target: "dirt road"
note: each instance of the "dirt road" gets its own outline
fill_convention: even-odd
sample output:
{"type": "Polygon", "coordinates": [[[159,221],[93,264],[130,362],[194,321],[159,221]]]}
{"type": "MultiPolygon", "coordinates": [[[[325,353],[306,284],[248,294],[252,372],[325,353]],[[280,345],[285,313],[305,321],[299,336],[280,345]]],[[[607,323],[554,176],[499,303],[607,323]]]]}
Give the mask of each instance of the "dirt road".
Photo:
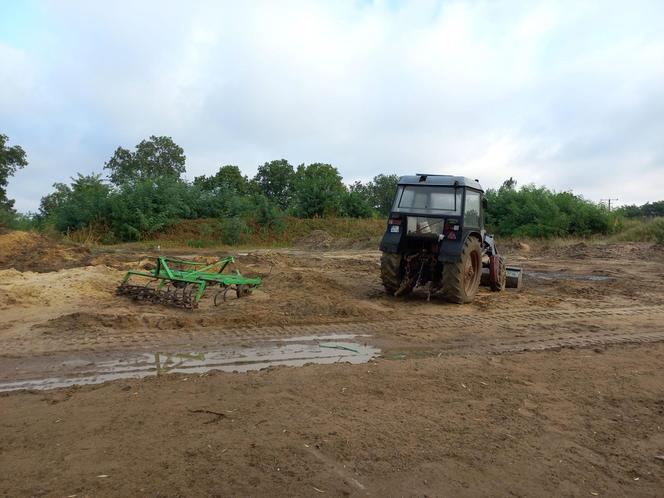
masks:
{"type": "MultiPolygon", "coordinates": [[[[194,312],[136,303],[113,293],[125,270],[146,264],[145,254],[129,249],[74,253],[59,247],[56,260],[47,262],[49,250],[33,251],[40,261],[20,257],[20,271],[11,268],[11,257],[0,261],[0,329],[0,389],[50,387],[130,376],[145,378],[45,391],[16,391],[0,394],[0,492],[7,496],[227,496],[231,495],[472,496],[662,496],[664,477],[664,409],[664,250],[641,244],[580,244],[532,250],[522,245],[512,246],[508,262],[525,267],[524,290],[497,294],[482,290],[474,305],[456,306],[418,292],[403,300],[384,296],[378,277],[378,251],[258,250],[239,254],[238,266],[245,274],[262,276],[265,285],[248,298],[231,299],[216,309],[208,299],[194,312]],[[250,371],[246,373],[212,373],[208,370],[250,371]]],[[[201,251],[179,256],[210,257],[212,252],[201,251]]]]}

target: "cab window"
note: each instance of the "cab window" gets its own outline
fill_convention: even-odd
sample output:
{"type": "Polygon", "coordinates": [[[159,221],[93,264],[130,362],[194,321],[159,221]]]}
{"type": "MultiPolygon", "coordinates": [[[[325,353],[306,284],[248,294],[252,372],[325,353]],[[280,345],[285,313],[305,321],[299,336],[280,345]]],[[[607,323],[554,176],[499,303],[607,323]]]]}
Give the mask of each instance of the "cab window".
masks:
{"type": "Polygon", "coordinates": [[[406,186],[403,191],[398,207],[402,209],[411,209],[431,211],[456,211],[456,201],[454,189],[447,187],[415,186],[406,186]]]}
{"type": "Polygon", "coordinates": [[[479,228],[480,226],[481,200],[480,193],[472,190],[466,190],[465,195],[464,222],[464,226],[479,228]]]}

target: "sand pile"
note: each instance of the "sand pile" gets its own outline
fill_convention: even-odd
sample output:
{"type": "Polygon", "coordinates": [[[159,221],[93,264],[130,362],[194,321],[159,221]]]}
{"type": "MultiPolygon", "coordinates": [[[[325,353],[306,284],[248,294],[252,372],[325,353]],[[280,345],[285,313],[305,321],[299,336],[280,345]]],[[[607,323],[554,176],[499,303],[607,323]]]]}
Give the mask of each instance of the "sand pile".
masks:
{"type": "Polygon", "coordinates": [[[312,232],[295,242],[296,247],[304,249],[326,249],[330,248],[334,241],[334,238],[327,232],[323,230],[313,230],[312,232]]]}
{"type": "Polygon", "coordinates": [[[93,306],[113,296],[115,288],[122,277],[123,272],[105,266],[82,267],[42,273],[22,272],[14,269],[0,270],[0,309],[5,309],[12,306],[28,306],[35,305],[46,306],[70,303],[88,302],[93,306]]]}
{"type": "Polygon", "coordinates": [[[16,231],[11,231],[0,234],[0,269],[14,268],[20,271],[48,272],[66,268],[70,268],[84,265],[88,263],[90,258],[90,250],[83,246],[72,244],[66,244],[58,242],[32,232],[16,231]]]}

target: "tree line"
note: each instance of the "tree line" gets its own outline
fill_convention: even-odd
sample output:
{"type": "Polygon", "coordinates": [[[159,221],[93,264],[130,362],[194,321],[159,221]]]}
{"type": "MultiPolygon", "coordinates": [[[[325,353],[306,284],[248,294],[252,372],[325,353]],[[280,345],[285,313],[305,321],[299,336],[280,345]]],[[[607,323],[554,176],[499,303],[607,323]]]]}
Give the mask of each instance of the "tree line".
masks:
{"type": "Polygon", "coordinates": [[[623,206],[617,209],[616,213],[627,218],[647,218],[664,217],[664,201],[658,201],[656,202],[648,202],[640,206],[634,205],[623,206]]]}
{"type": "MultiPolygon", "coordinates": [[[[215,174],[198,176],[189,182],[181,177],[186,171],[186,157],[182,148],[169,137],[152,136],[136,145],[132,151],[120,146],[103,166],[104,173],[85,175],[79,174],[68,183],[55,183],[52,191],[41,199],[39,211],[30,217],[30,221],[40,228],[51,227],[63,233],[91,227],[105,235],[106,240],[143,240],[183,219],[216,218],[224,220],[224,231],[232,242],[251,230],[283,230],[285,216],[305,218],[330,216],[360,218],[387,216],[398,179],[396,175],[378,175],[371,181],[345,185],[336,167],[325,163],[302,164],[295,167],[284,159],[270,161],[260,165],[254,178],[246,177],[236,165],[222,165],[215,174]]],[[[13,210],[10,204],[6,210],[13,210]]]]}
{"type": "Polygon", "coordinates": [[[516,237],[531,237],[538,238],[576,236],[584,237],[594,234],[608,234],[620,229],[619,218],[603,206],[589,201],[579,195],[568,192],[555,192],[543,187],[528,184],[517,189],[516,183],[511,177],[497,189],[488,189],[486,195],[488,206],[486,213],[486,225],[499,236],[516,237]]]}
{"type": "MultiPolygon", "coordinates": [[[[286,216],[303,218],[322,217],[383,218],[388,216],[398,180],[398,175],[379,174],[370,181],[345,185],[336,167],[323,163],[292,165],[285,159],[269,161],[259,166],[253,179],[243,174],[237,165],[222,165],[214,174],[197,176],[191,182],[182,178],[186,171],[186,157],[183,149],[167,136],[152,136],[136,145],[133,150],[118,147],[99,173],[87,175],[79,174],[68,183],[54,183],[52,191],[42,198],[38,213],[25,216],[16,212],[6,194],[8,178],[27,163],[25,151],[18,146],[9,147],[7,137],[0,134],[0,224],[56,230],[62,233],[86,229],[102,234],[105,241],[145,240],[183,219],[215,218],[221,220],[225,243],[238,243],[246,233],[258,230],[277,232],[284,230],[286,216]]],[[[599,233],[610,233],[619,229],[621,217],[663,215],[664,201],[640,206],[629,206],[611,213],[604,207],[570,192],[556,192],[532,185],[517,186],[510,178],[500,188],[487,190],[488,207],[486,214],[487,227],[499,236],[510,237],[586,236],[599,233]]]]}

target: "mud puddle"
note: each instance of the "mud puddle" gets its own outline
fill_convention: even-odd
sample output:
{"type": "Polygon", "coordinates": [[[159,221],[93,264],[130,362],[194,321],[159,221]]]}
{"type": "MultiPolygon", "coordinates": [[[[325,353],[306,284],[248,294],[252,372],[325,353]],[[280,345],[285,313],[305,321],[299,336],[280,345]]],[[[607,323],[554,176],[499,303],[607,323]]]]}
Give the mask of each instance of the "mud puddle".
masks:
{"type": "Polygon", "coordinates": [[[0,392],[24,389],[39,390],[62,388],[85,384],[96,384],[119,379],[135,379],[174,373],[201,374],[215,370],[230,372],[244,372],[282,365],[289,366],[300,366],[311,363],[325,364],[346,362],[355,364],[367,362],[380,354],[380,350],[357,340],[363,335],[341,334],[335,335],[294,337],[265,343],[251,347],[228,347],[211,350],[140,352],[96,354],[86,354],[75,357],[63,357],[53,356],[31,359],[27,365],[24,358],[20,365],[13,368],[9,365],[0,374],[0,392]]]}
{"type": "Polygon", "coordinates": [[[603,275],[584,275],[572,274],[561,272],[545,272],[529,271],[525,272],[525,276],[541,280],[553,281],[558,280],[590,281],[607,281],[614,280],[614,277],[603,275]]]}

